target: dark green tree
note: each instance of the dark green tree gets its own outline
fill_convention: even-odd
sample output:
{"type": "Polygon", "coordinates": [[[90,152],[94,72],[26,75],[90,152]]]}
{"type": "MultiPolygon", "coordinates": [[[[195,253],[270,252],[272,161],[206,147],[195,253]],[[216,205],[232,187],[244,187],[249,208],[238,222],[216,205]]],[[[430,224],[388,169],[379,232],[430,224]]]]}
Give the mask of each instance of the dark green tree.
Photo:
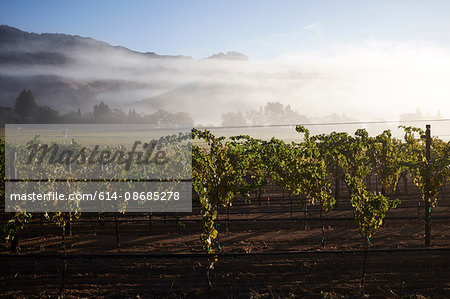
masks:
{"type": "Polygon", "coordinates": [[[14,109],[17,114],[22,117],[24,121],[33,121],[35,117],[38,112],[38,105],[36,104],[34,96],[30,90],[23,90],[20,94],[16,99],[15,105],[14,109]]]}

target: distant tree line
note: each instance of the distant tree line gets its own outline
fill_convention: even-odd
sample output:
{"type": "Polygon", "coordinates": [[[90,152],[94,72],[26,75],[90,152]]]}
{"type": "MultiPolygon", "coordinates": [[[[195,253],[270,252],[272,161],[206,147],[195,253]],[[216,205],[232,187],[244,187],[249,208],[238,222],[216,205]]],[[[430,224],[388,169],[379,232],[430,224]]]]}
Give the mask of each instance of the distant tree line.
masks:
{"type": "Polygon", "coordinates": [[[194,122],[188,114],[183,112],[173,113],[164,110],[160,110],[152,114],[145,114],[136,112],[133,108],[126,113],[119,109],[112,109],[106,104],[102,102],[94,106],[92,112],[82,113],[80,109],[63,114],[47,106],[41,106],[36,103],[34,96],[30,90],[23,90],[16,99],[14,108],[0,106],[0,116],[2,124],[9,123],[107,123],[152,124],[160,126],[179,126],[194,127],[194,122]]]}
{"type": "Polygon", "coordinates": [[[245,113],[240,112],[229,112],[222,114],[222,126],[234,126],[271,125],[277,125],[299,123],[307,122],[308,118],[305,116],[300,114],[292,109],[290,105],[284,106],[279,102],[269,102],[258,110],[254,109],[250,110],[245,113]]]}
{"type": "Polygon", "coordinates": [[[353,121],[357,120],[347,116],[334,113],[326,117],[322,117],[317,119],[307,117],[292,109],[290,105],[285,106],[277,101],[275,102],[268,102],[265,106],[261,106],[258,110],[254,108],[243,113],[241,111],[237,112],[229,112],[222,114],[222,126],[248,126],[271,125],[287,125],[316,122],[332,122],[353,121]]]}

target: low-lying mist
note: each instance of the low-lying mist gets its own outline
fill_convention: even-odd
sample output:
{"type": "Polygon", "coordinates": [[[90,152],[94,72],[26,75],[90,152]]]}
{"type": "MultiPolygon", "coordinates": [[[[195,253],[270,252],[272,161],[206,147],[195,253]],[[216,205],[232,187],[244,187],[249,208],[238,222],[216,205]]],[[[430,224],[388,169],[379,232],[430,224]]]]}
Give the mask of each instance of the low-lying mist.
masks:
{"type": "MultiPolygon", "coordinates": [[[[450,55],[449,48],[425,42],[395,42],[368,40],[357,44],[339,44],[316,50],[300,50],[276,58],[270,61],[260,61],[241,59],[228,59],[226,54],[217,59],[192,59],[184,57],[162,57],[139,53],[116,47],[62,47],[55,50],[68,58],[68,62],[60,64],[29,64],[25,63],[3,64],[0,70],[0,76],[7,78],[20,78],[25,82],[23,88],[29,88],[34,78],[55,78],[74,90],[65,98],[63,89],[32,90],[38,103],[63,111],[82,109],[86,111],[102,101],[111,107],[126,110],[134,107],[137,112],[151,113],[163,109],[173,112],[187,112],[198,125],[221,125],[222,115],[228,112],[236,113],[240,111],[244,114],[252,110],[258,110],[269,102],[279,102],[311,120],[319,121],[334,113],[358,120],[374,120],[399,119],[402,114],[410,113],[413,118],[418,107],[423,113],[422,117],[448,116],[450,92],[450,55]]],[[[45,46],[40,44],[39,49],[28,48],[14,49],[22,52],[45,51],[45,46]]],[[[2,95],[2,105],[11,105],[14,100],[8,93],[8,97],[2,95]]]]}

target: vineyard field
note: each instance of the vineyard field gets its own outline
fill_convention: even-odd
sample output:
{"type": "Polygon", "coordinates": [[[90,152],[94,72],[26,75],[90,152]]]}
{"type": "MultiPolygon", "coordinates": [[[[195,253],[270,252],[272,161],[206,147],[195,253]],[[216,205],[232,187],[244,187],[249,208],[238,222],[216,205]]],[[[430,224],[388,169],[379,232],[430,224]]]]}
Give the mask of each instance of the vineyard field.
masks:
{"type": "MultiPolygon", "coordinates": [[[[372,297],[387,298],[445,298],[450,296],[450,143],[432,135],[429,124],[425,129],[402,126],[403,139],[395,138],[388,129],[373,137],[364,129],[357,129],[353,136],[345,132],[313,135],[303,126],[295,126],[294,141],[275,139],[256,139],[247,135],[217,137],[211,131],[194,129],[189,133],[160,137],[158,147],[172,145],[170,162],[180,166],[183,174],[192,173],[192,179],[187,178],[189,199],[192,194],[192,211],[172,213],[127,210],[127,204],[119,205],[114,213],[103,210],[89,211],[70,203],[64,211],[51,209],[44,213],[32,213],[18,202],[14,213],[1,213],[3,245],[0,250],[1,267],[0,294],[15,297],[94,297],[117,298],[126,297],[197,298],[293,298],[297,297],[348,298],[372,297]]],[[[90,165],[72,164],[68,161],[64,164],[40,164],[30,169],[64,176],[66,192],[79,192],[80,181],[70,178],[95,173],[90,165]]],[[[26,183],[27,168],[15,161],[23,161],[27,151],[23,145],[5,144],[6,149],[13,162],[3,168],[5,181],[16,182],[16,176],[26,183]]],[[[142,177],[160,171],[160,184],[171,171],[167,165],[159,169],[156,163],[150,168],[130,163],[131,179],[123,178],[125,190],[142,177]]],[[[102,176],[124,174],[120,164],[94,165],[102,176]]],[[[104,188],[121,181],[113,178],[88,179],[104,188]]],[[[60,145],[65,150],[79,150],[80,144],[74,143],[60,145]]],[[[42,142],[36,137],[28,143],[38,147],[42,142]]],[[[44,192],[59,185],[48,184],[39,191],[44,192]]],[[[56,182],[59,178],[54,176],[43,181],[56,182]]]]}
{"type": "MultiPolygon", "coordinates": [[[[360,237],[351,213],[346,192],[342,191],[335,211],[330,212],[326,219],[327,247],[321,248],[321,223],[316,209],[310,209],[307,214],[285,194],[273,185],[259,203],[257,199],[247,204],[237,198],[227,218],[226,210],[221,211],[220,228],[221,256],[213,275],[214,289],[207,291],[204,287],[202,247],[198,237],[200,221],[197,211],[175,217],[153,215],[151,225],[147,215],[127,214],[118,216],[121,253],[117,252],[115,245],[114,220],[111,213],[99,222],[95,214],[85,214],[73,223],[73,235],[66,238],[67,253],[70,257],[67,270],[66,296],[73,297],[105,296],[105,289],[111,297],[132,294],[143,296],[183,296],[192,297],[213,295],[242,297],[298,294],[313,297],[327,291],[333,296],[357,296],[362,255],[360,237]]],[[[392,297],[420,294],[432,297],[445,297],[450,291],[450,270],[448,256],[450,252],[450,207],[446,206],[446,200],[434,211],[432,247],[423,252],[423,219],[418,217],[417,194],[399,194],[403,203],[388,214],[384,225],[374,237],[368,259],[367,294],[392,297]]],[[[13,294],[13,289],[20,289],[22,295],[41,293],[52,295],[59,288],[61,256],[59,229],[51,222],[35,218],[20,235],[21,254],[12,256],[4,249],[0,257],[3,268],[0,284],[4,294],[13,294]],[[44,279],[49,282],[46,288],[37,282],[44,279]]],[[[445,191],[440,197],[447,198],[445,191]]],[[[413,184],[407,186],[413,190],[413,184]]]]}

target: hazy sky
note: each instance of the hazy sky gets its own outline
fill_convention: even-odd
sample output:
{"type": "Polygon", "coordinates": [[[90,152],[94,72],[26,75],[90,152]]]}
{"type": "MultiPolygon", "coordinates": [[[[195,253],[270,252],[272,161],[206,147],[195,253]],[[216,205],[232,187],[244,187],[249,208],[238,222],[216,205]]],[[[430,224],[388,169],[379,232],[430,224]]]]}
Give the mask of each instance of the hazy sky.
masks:
{"type": "Polygon", "coordinates": [[[0,5],[0,23],[14,26],[26,31],[63,33],[87,36],[116,45],[122,45],[134,50],[146,52],[151,51],[163,54],[179,54],[192,56],[196,58],[208,56],[215,53],[233,50],[243,52],[255,60],[270,60],[300,50],[318,49],[337,43],[357,43],[369,39],[396,41],[405,41],[418,40],[446,45],[450,45],[450,1],[416,1],[412,0],[362,1],[270,1],[263,0],[245,1],[240,0],[224,1],[90,1],[83,0],[71,1],[25,1],[21,0],[7,1],[1,0],[0,5]]]}

